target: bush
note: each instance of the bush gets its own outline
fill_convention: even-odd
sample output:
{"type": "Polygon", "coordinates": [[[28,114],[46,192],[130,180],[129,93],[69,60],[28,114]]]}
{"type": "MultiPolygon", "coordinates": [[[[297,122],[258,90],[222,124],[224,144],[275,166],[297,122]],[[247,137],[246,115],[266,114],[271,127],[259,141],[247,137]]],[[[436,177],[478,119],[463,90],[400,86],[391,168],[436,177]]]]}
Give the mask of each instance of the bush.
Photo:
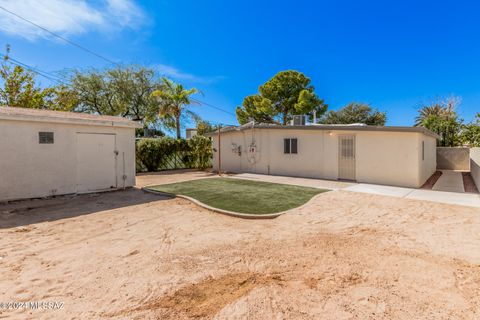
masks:
{"type": "Polygon", "coordinates": [[[182,139],[174,139],[169,137],[155,138],[146,138],[138,140],[136,146],[137,171],[155,171],[182,168],[195,168],[204,169],[210,166],[212,156],[211,143],[210,139],[204,137],[196,136],[189,141],[182,139]]]}
{"type": "Polygon", "coordinates": [[[190,152],[191,157],[192,155],[193,165],[194,167],[202,170],[208,168],[211,164],[213,154],[212,149],[212,142],[210,139],[203,136],[196,135],[188,141],[190,152]]]}

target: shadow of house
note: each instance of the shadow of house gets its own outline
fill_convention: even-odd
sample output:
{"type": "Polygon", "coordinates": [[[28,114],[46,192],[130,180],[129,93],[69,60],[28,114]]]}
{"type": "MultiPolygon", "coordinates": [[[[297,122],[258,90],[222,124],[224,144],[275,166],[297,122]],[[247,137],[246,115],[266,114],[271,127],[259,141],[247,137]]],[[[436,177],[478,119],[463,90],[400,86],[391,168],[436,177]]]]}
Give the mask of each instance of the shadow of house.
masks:
{"type": "Polygon", "coordinates": [[[132,188],[122,191],[116,191],[103,193],[76,195],[68,195],[45,199],[40,199],[22,200],[0,205],[0,229],[11,228],[33,224],[71,218],[114,209],[132,206],[171,199],[168,197],[146,193],[139,189],[132,188]]]}

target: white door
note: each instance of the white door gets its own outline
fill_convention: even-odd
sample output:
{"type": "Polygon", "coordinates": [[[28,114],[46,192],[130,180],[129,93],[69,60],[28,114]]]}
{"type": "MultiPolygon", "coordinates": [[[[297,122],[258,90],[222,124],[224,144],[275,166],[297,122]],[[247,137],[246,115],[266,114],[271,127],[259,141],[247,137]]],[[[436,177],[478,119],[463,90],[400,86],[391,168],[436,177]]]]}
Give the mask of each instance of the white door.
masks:
{"type": "Polygon", "coordinates": [[[345,180],[355,180],[355,135],[340,135],[339,138],[339,144],[338,148],[339,152],[338,159],[338,179],[345,180]]]}
{"type": "Polygon", "coordinates": [[[77,188],[77,192],[85,192],[108,189],[112,188],[116,188],[116,156],[115,152],[116,138],[114,134],[81,133],[77,133],[77,173],[76,178],[77,188]]]}

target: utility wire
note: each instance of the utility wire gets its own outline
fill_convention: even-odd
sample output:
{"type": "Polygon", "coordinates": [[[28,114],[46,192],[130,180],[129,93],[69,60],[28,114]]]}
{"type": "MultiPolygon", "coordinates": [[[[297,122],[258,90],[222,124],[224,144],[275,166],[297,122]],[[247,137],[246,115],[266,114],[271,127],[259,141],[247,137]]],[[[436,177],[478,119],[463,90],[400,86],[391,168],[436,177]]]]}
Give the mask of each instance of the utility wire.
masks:
{"type": "Polygon", "coordinates": [[[25,68],[33,72],[50,80],[51,81],[58,83],[56,84],[61,84],[68,85],[68,84],[58,78],[55,78],[52,76],[47,75],[48,73],[44,71],[38,69],[19,61],[9,56],[8,57],[7,56],[8,60],[9,61],[14,64],[25,68]]]}
{"type": "MultiPolygon", "coordinates": [[[[120,67],[120,64],[79,44],[72,41],[46,28],[41,26],[26,18],[16,13],[9,10],[2,6],[0,6],[0,9],[14,16],[23,21],[28,23],[69,44],[78,48],[107,62],[115,65],[120,67]]],[[[46,78],[57,82],[59,81],[63,84],[67,84],[61,80],[54,80],[49,76],[47,76],[48,72],[41,71],[39,72],[34,68],[15,60],[10,58],[11,61],[17,64],[19,64],[46,78]]],[[[237,115],[217,106],[195,99],[191,100],[207,106],[235,117],[237,115]]]]}
{"type": "Polygon", "coordinates": [[[19,15],[7,9],[0,5],[0,9],[36,27],[39,28],[44,31],[55,37],[60,39],[65,42],[80,49],[101,59],[105,61],[118,66],[120,64],[97,53],[87,48],[68,39],[35,23],[30,20],[19,15]]]}
{"type": "MultiPolygon", "coordinates": [[[[57,83],[58,84],[68,85],[69,84],[65,82],[61,79],[52,75],[48,75],[48,72],[33,67],[9,56],[8,57],[4,56],[5,57],[14,64],[25,68],[49,80],[57,83]]],[[[217,110],[223,112],[232,116],[237,116],[233,113],[225,110],[219,107],[206,102],[195,99],[192,98],[191,100],[200,104],[205,105],[209,107],[217,110]]]]}
{"type": "Polygon", "coordinates": [[[197,99],[192,98],[191,100],[200,104],[205,105],[212,108],[230,115],[236,117],[236,114],[235,114],[217,106],[207,103],[203,101],[201,101],[197,99]]]}

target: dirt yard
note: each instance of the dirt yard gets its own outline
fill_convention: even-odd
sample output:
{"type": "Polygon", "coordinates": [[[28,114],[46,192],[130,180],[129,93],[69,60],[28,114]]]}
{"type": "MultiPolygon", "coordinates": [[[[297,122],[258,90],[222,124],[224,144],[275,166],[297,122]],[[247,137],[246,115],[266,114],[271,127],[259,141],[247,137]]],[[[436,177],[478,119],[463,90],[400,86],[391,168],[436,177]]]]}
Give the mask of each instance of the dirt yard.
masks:
{"type": "MultiPolygon", "coordinates": [[[[25,319],[288,319],[480,319],[480,209],[342,191],[324,193],[307,206],[273,220],[242,220],[213,213],[199,208],[185,200],[163,198],[133,189],[122,192],[21,202],[0,206],[0,302],[31,301],[64,303],[61,310],[1,310],[0,318],[25,319]]],[[[200,173],[186,172],[181,174],[160,176],[171,182],[203,177],[200,173]]],[[[158,178],[144,176],[139,179],[139,184],[146,184],[158,178]]]]}

